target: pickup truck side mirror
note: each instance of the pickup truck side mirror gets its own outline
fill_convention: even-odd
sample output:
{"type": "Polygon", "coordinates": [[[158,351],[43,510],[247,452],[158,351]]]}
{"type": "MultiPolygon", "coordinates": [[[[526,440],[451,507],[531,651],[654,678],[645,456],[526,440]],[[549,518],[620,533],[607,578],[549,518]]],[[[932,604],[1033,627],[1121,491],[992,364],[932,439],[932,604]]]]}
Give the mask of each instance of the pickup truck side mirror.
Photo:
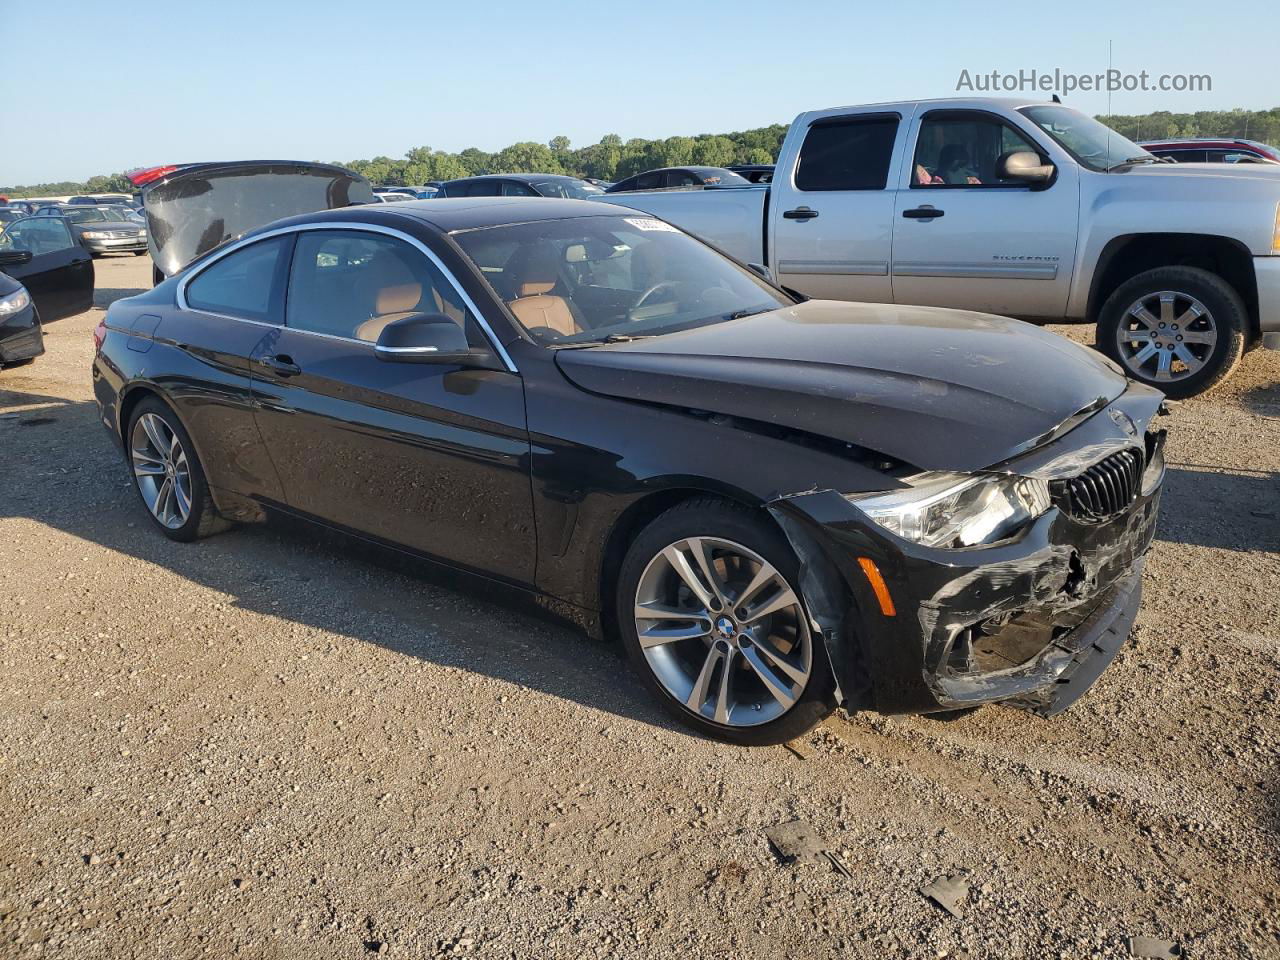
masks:
{"type": "Polygon", "coordinates": [[[9,265],[20,265],[28,263],[32,260],[33,256],[32,252],[28,250],[0,250],[0,266],[9,265]]]}
{"type": "Polygon", "coordinates": [[[471,349],[463,327],[454,319],[439,313],[418,313],[393,321],[383,328],[375,345],[375,353],[378,359],[391,362],[404,362],[461,365],[475,367],[493,367],[493,359],[487,351],[471,349]]]}
{"type": "Polygon", "coordinates": [[[1001,155],[997,164],[997,174],[1003,180],[1017,180],[1032,184],[1045,184],[1054,176],[1055,168],[1053,164],[1043,162],[1036,153],[1029,151],[1014,151],[1001,155]]]}

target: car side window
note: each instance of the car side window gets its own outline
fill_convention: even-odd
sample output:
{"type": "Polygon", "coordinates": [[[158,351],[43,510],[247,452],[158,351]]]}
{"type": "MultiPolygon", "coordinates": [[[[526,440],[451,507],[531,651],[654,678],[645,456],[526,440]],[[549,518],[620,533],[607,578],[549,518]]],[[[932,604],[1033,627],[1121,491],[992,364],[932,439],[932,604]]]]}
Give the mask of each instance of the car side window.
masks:
{"type": "Polygon", "coordinates": [[[1259,155],[1248,151],[1219,149],[1210,149],[1206,151],[1206,162],[1223,163],[1230,163],[1251,162],[1259,158],[1259,155]]]}
{"type": "Polygon", "coordinates": [[[501,194],[501,185],[500,181],[494,180],[477,180],[466,185],[464,196],[470,197],[497,196],[501,194]]]}
{"type": "Polygon", "coordinates": [[[452,283],[434,263],[403,240],[371,232],[347,230],[305,231],[298,235],[288,289],[286,326],[319,334],[374,343],[388,323],[416,314],[444,314],[464,327],[472,346],[485,348],[488,344],[452,283]]]}
{"type": "Polygon", "coordinates": [[[66,221],[60,217],[48,217],[44,218],[27,218],[11,222],[0,235],[0,249],[30,252],[33,256],[56,252],[76,247],[78,245],[66,221]]]}
{"type": "Polygon", "coordinates": [[[185,294],[187,305],[194,309],[262,322],[278,322],[279,312],[278,279],[282,266],[282,259],[287,253],[289,237],[281,236],[254,243],[221,258],[195,276],[186,286],[185,294]]]}
{"type": "Polygon", "coordinates": [[[651,172],[639,175],[635,178],[635,182],[630,189],[637,190],[655,189],[660,187],[662,182],[662,173],[651,172]]]}
{"type": "Polygon", "coordinates": [[[896,116],[876,116],[872,117],[837,118],[815,122],[808,130],[801,147],[795,178],[795,187],[801,191],[841,191],[882,190],[886,187],[899,120],[896,116]]]}
{"type": "Polygon", "coordinates": [[[536,192],[526,185],[517,181],[509,181],[502,181],[502,195],[507,196],[528,197],[539,196],[536,192]]]}
{"type": "Polygon", "coordinates": [[[926,116],[920,127],[913,164],[911,187],[981,186],[1027,186],[1023,181],[1001,178],[998,171],[1000,158],[1010,153],[1023,151],[1041,153],[1024,135],[996,117],[966,113],[942,113],[926,116]]]}
{"type": "Polygon", "coordinates": [[[666,181],[665,185],[668,187],[680,187],[701,185],[700,179],[689,171],[679,170],[675,171],[669,171],[666,175],[666,181]]]}

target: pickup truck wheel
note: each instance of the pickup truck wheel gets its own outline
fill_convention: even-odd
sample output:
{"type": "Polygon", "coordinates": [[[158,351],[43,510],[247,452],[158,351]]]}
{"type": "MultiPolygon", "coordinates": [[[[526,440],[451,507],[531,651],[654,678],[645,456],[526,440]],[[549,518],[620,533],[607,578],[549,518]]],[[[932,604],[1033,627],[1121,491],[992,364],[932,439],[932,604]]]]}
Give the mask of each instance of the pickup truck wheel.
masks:
{"type": "Polygon", "coordinates": [[[1122,284],[1106,301],[1097,320],[1097,347],[1121,364],[1128,376],[1161,390],[1171,398],[1183,398],[1202,393],[1226,378],[1238,363],[1244,351],[1247,311],[1238,293],[1220,277],[1204,269],[1189,267],[1164,267],[1147,271],[1122,284]]]}
{"type": "Polygon", "coordinates": [[[620,567],[616,599],[617,619],[626,652],[647,686],[668,711],[685,724],[706,735],[744,745],[765,745],[785,742],[805,733],[834,710],[834,680],[826,648],[812,630],[798,590],[799,562],[777,529],[746,507],[713,499],[698,499],[679,504],[654,520],[633,542],[620,567]]]}

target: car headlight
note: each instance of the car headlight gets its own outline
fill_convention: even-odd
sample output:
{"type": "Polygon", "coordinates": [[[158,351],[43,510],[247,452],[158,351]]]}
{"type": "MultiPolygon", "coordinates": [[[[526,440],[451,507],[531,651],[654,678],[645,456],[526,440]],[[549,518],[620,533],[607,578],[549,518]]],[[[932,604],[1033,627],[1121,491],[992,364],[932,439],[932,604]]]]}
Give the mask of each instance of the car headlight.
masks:
{"type": "Polygon", "coordinates": [[[885,493],[847,495],[847,499],[879,525],[902,538],[931,547],[962,547],[993,543],[1010,537],[1028,522],[1046,511],[1051,503],[1047,481],[1030,478],[991,475],[977,476],[947,473],[928,473],[909,480],[909,488],[885,493]]]}
{"type": "Polygon", "coordinates": [[[15,314],[24,309],[31,303],[30,297],[27,290],[23,288],[7,296],[0,297],[0,316],[9,316],[15,314]]]}
{"type": "Polygon", "coordinates": [[[1163,480],[1166,466],[1164,454],[1165,431],[1148,435],[1146,464],[1141,480],[1141,495],[1145,497],[1151,495],[1163,480]]]}
{"type": "Polygon", "coordinates": [[[81,237],[88,239],[106,239],[109,235],[108,233],[100,231],[87,231],[82,231],[81,237]]]}

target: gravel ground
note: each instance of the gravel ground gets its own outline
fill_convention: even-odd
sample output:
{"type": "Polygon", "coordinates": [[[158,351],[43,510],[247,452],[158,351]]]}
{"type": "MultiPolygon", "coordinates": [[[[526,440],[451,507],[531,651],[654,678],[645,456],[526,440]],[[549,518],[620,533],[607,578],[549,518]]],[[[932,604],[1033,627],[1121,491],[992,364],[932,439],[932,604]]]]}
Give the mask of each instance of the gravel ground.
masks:
{"type": "MultiPolygon", "coordinates": [[[[406,574],[288,530],[246,527],[191,546],[171,543],[152,530],[95,415],[88,374],[98,309],[48,326],[46,357],[0,377],[0,952],[6,957],[555,957],[1124,957],[1132,934],[1176,941],[1187,957],[1280,957],[1280,785],[1280,385],[1280,354],[1254,351],[1220,393],[1182,404],[1169,419],[1171,470],[1135,636],[1084,702],[1052,721],[994,706],[953,721],[837,715],[792,749],[743,749],[691,737],[664,719],[611,648],[472,593],[406,574]],[[798,817],[835,857],[783,864],[764,831],[798,817]],[[922,896],[918,888],[944,875],[961,875],[968,887],[956,918],[922,896]]],[[[149,260],[98,260],[99,305],[148,284],[149,260]]]]}

